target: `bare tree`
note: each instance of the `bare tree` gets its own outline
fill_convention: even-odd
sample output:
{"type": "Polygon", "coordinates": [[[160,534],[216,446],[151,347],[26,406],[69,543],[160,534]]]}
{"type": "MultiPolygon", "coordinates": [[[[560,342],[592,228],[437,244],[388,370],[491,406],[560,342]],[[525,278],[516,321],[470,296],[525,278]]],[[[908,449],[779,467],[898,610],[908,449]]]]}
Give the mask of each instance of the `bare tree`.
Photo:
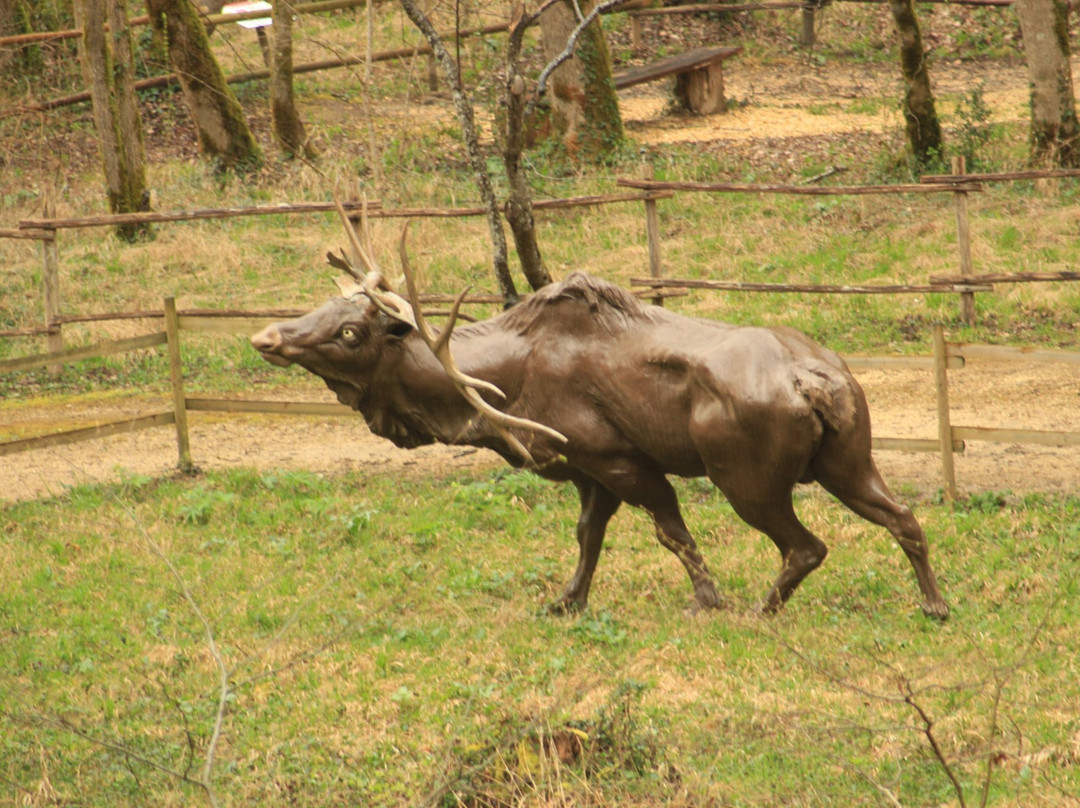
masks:
{"type": "MultiPolygon", "coordinates": [[[[580,31],[573,52],[552,75],[550,96],[552,128],[559,137],[570,155],[591,161],[606,159],[622,142],[624,135],[612,73],[610,58],[599,17],[597,17],[580,31]]],[[[560,0],[546,5],[539,16],[545,60],[551,61],[558,57],[584,18],[595,4],[594,0],[560,0]]]]}
{"type": "Polygon", "coordinates": [[[307,134],[295,104],[293,84],[292,27],[294,9],[291,0],[274,0],[273,9],[272,42],[270,64],[270,96],[273,131],[280,146],[289,157],[301,156],[311,159],[317,158],[317,153],[307,134]]]}
{"type": "Polygon", "coordinates": [[[224,74],[212,53],[204,25],[192,0],[146,0],[151,23],[165,38],[170,62],[179,79],[188,106],[197,129],[201,151],[214,160],[217,169],[245,171],[260,166],[262,154],[249,128],[238,100],[226,81],[224,74]]]}
{"type": "Polygon", "coordinates": [[[899,42],[901,69],[906,90],[903,105],[903,111],[908,141],[917,164],[921,168],[943,157],[942,132],[931,89],[926,55],[913,0],[889,0],[889,5],[897,31],[899,42]]]}
{"type": "MultiPolygon", "coordinates": [[[[515,4],[509,28],[503,102],[506,112],[500,137],[503,148],[502,156],[510,188],[510,194],[503,212],[512,229],[523,273],[534,290],[550,283],[551,277],[543,263],[535,230],[530,192],[522,161],[526,129],[535,118],[538,100],[544,95],[553,72],[573,56],[579,37],[598,17],[601,12],[620,4],[623,0],[606,0],[593,6],[567,34],[561,51],[549,61],[536,80],[534,92],[528,93],[529,83],[523,74],[520,63],[523,36],[526,29],[536,23],[540,15],[562,0],[544,0],[534,12],[527,13],[520,4],[515,4]]],[[[399,0],[407,14],[428,41],[451,89],[465,144],[483,202],[488,211],[488,221],[492,239],[494,272],[506,305],[511,305],[519,299],[509,269],[506,240],[502,228],[502,217],[478,138],[471,103],[462,87],[457,66],[430,20],[414,0],[399,0]]]]}
{"type": "Polygon", "coordinates": [[[1080,124],[1077,119],[1070,62],[1068,22],[1069,4],[1064,0],[1017,0],[1015,5],[1021,28],[1031,91],[1031,136],[1032,162],[1049,163],[1066,168],[1080,166],[1080,124]]]}
{"type": "Polygon", "coordinates": [[[531,197],[522,161],[525,146],[526,112],[526,82],[520,71],[520,55],[524,34],[532,20],[518,13],[511,21],[507,50],[505,93],[506,115],[502,140],[503,148],[503,160],[509,183],[509,194],[504,211],[515,240],[515,247],[525,275],[532,289],[539,289],[551,282],[551,277],[543,261],[537,237],[531,197]]]}
{"type": "Polygon", "coordinates": [[[488,212],[487,219],[493,246],[493,270],[506,306],[510,306],[518,302],[519,296],[509,270],[506,241],[498,206],[491,180],[480,146],[471,102],[466,96],[460,81],[457,66],[432,23],[414,0],[400,0],[401,5],[413,23],[428,41],[450,87],[470,162],[482,201],[488,212]]]}
{"type": "MultiPolygon", "coordinates": [[[[134,85],[132,51],[124,0],[76,0],[74,7],[77,22],[83,30],[80,46],[81,63],[85,83],[90,93],[106,180],[109,209],[114,213],[129,213],[149,210],[149,192],[147,187],[142,126],[134,85]]],[[[149,225],[118,225],[117,234],[129,240],[149,232],[149,225]]]]}

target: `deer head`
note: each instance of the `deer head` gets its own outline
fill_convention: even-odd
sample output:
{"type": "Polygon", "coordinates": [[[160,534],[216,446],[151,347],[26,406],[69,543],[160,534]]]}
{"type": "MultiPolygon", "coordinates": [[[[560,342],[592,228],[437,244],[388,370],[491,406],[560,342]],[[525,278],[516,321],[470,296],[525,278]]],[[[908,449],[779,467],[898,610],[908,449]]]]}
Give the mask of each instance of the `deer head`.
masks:
{"type": "Polygon", "coordinates": [[[505,413],[487,402],[479,391],[486,392],[500,400],[505,400],[505,395],[496,385],[464,373],[458,367],[450,350],[450,341],[462,302],[472,287],[467,287],[457,295],[449,313],[446,326],[440,331],[433,329],[425,319],[420,303],[419,295],[410,265],[406,246],[409,223],[405,222],[399,241],[399,256],[409,296],[408,301],[392,291],[374,258],[365,202],[362,206],[361,235],[357,233],[340,200],[335,197],[335,205],[348,236],[353,253],[366,270],[363,274],[342,250],[338,255],[327,253],[328,263],[348,274],[336,280],[342,295],[349,300],[363,295],[387,316],[409,326],[416,331],[445,370],[459,392],[530,467],[536,464],[531,452],[511,430],[518,429],[546,435],[564,444],[567,438],[559,432],[541,423],[505,413]]]}

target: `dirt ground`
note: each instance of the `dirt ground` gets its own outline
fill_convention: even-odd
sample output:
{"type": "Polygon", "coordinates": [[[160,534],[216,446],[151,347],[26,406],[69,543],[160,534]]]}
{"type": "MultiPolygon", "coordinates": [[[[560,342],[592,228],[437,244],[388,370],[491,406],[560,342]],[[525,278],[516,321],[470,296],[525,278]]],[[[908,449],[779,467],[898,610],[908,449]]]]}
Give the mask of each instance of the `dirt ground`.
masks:
{"type": "MultiPolygon", "coordinates": [[[[261,416],[230,416],[190,413],[192,459],[202,471],[236,468],[302,470],[323,474],[357,471],[403,475],[428,473],[432,469],[496,468],[502,461],[493,453],[464,447],[430,446],[406,452],[370,434],[361,417],[261,416]]],[[[953,425],[1080,431],[1080,366],[976,362],[949,375],[953,425]]],[[[161,476],[175,472],[178,458],[174,428],[160,427],[129,434],[8,456],[0,462],[0,497],[7,502],[60,494],[72,485],[117,480],[138,475],[161,476]]],[[[955,458],[957,482],[962,495],[980,492],[1077,492],[1080,475],[1080,449],[968,441],[966,451],[955,458]]],[[[937,433],[933,378],[928,370],[869,370],[856,373],[867,395],[877,436],[934,439],[937,433]]],[[[884,476],[894,488],[932,497],[943,485],[939,456],[882,450],[875,455],[884,476]]],[[[167,402],[121,400],[97,402],[91,407],[41,406],[20,415],[20,427],[32,430],[34,422],[55,423],[60,416],[101,423],[167,409],[167,402]]],[[[286,394],[294,400],[334,400],[317,379],[310,385],[286,394]]]]}
{"type": "MultiPolygon", "coordinates": [[[[754,100],[723,115],[697,117],[667,114],[664,89],[648,84],[622,96],[624,121],[635,139],[646,144],[693,140],[717,149],[766,149],[770,160],[832,138],[866,143],[868,135],[894,133],[900,124],[887,113],[854,115],[832,107],[823,115],[809,111],[825,100],[899,97],[891,72],[814,69],[803,65],[744,69],[734,62],[726,77],[727,96],[737,101],[754,100]]],[[[430,469],[495,466],[502,462],[490,452],[437,445],[406,452],[370,435],[360,416],[335,418],[213,415],[191,413],[191,455],[204,471],[241,467],[302,470],[325,474],[357,469],[395,474],[427,473],[430,469]]],[[[977,363],[950,375],[953,424],[1080,431],[1080,366],[977,363]]],[[[167,475],[176,470],[177,452],[173,428],[167,427],[0,458],[0,498],[7,502],[59,494],[72,485],[113,480],[133,475],[167,475]]],[[[1080,478],[1080,448],[1063,449],[969,441],[966,452],[955,459],[960,491],[1077,491],[1080,478]]],[[[929,370],[857,372],[867,393],[877,436],[936,438],[933,380],[929,370]]],[[[1027,82],[1022,66],[995,66],[987,77],[972,76],[972,66],[944,66],[936,70],[937,88],[970,87],[985,78],[987,103],[998,121],[1026,116],[1027,82]]],[[[76,406],[41,404],[30,411],[0,407],[0,425],[17,417],[22,434],[34,434],[34,421],[53,424],[68,417],[89,425],[168,408],[166,403],[109,399],[76,406]]],[[[929,497],[942,486],[938,456],[887,451],[877,453],[877,460],[888,482],[929,497]]],[[[318,379],[291,397],[332,401],[318,379]]]]}

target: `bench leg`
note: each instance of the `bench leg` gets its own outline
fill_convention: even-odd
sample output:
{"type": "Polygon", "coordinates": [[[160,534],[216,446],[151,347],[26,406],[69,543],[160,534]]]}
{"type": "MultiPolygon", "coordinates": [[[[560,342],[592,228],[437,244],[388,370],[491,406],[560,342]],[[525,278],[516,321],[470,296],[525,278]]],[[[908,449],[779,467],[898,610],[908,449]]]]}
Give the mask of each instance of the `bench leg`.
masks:
{"type": "Polygon", "coordinates": [[[726,112],[727,108],[723,79],[722,64],[718,62],[704,67],[678,74],[676,78],[675,94],[682,107],[697,114],[710,114],[726,112]]]}

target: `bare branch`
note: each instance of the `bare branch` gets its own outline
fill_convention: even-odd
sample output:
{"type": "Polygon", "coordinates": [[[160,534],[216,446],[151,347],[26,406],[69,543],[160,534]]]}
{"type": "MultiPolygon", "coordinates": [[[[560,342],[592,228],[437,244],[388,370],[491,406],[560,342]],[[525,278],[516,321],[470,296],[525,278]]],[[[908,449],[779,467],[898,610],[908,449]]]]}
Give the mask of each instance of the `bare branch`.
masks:
{"type": "Polygon", "coordinates": [[[892,808],[903,808],[902,804],[899,800],[894,792],[873,778],[863,769],[850,761],[844,760],[844,764],[863,778],[875,788],[892,808]]]}
{"type": "MultiPolygon", "coordinates": [[[[218,803],[211,781],[215,757],[223,726],[226,709],[231,691],[229,681],[229,671],[217,645],[212,627],[198,604],[180,572],[156,541],[152,538],[139,521],[135,518],[135,523],[144,540],[151,549],[161,560],[175,580],[183,598],[202,626],[205,635],[208,648],[218,670],[219,688],[217,705],[210,739],[207,745],[206,756],[200,777],[195,781],[204,791],[212,808],[216,808],[218,803]]],[[[134,515],[125,504],[120,503],[134,519],[134,515]]]]}
{"type": "Polygon", "coordinates": [[[926,738],[937,760],[951,783],[961,808],[966,808],[964,791],[953,770],[933,731],[934,721],[919,702],[915,699],[915,695],[910,686],[910,682],[906,678],[901,680],[898,684],[904,702],[910,706],[918,715],[922,723],[922,733],[926,738]]]}
{"type": "MultiPolygon", "coordinates": [[[[63,729],[89,742],[97,745],[163,773],[173,777],[180,781],[201,787],[206,791],[206,785],[197,778],[178,771],[155,760],[139,753],[121,743],[94,736],[71,723],[64,718],[53,720],[45,719],[49,723],[53,723],[63,729]]],[[[210,796],[211,803],[216,806],[216,801],[210,796]]],[[[207,792],[209,796],[213,792],[207,792]]]]}

